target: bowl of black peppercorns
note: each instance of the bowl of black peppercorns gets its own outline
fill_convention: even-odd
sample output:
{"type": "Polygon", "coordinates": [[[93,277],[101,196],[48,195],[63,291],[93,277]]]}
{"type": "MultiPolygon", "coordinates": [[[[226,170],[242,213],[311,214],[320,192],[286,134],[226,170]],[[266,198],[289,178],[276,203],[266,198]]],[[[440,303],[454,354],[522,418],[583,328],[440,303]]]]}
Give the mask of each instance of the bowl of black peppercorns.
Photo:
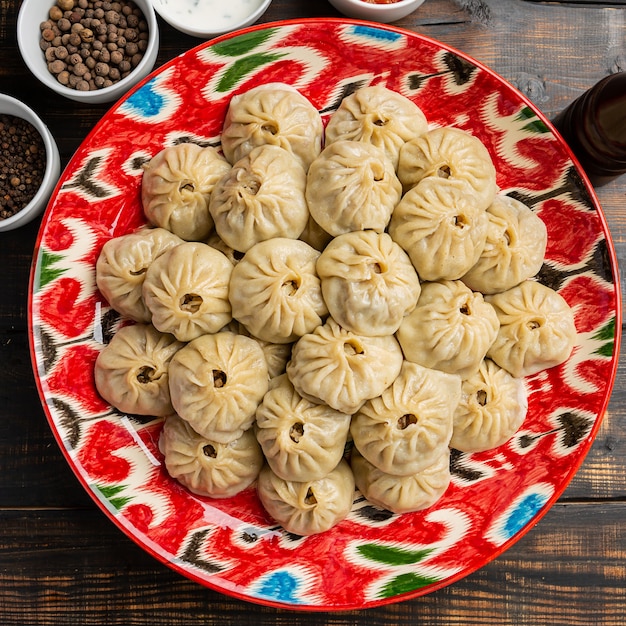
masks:
{"type": "Polygon", "coordinates": [[[159,33],[156,15],[150,0],[24,0],[19,11],[17,25],[18,46],[28,68],[45,85],[54,91],[72,100],[89,103],[102,103],[117,100],[152,71],[159,50],[159,33]]]}
{"type": "Polygon", "coordinates": [[[25,224],[42,213],[57,183],[60,173],[60,155],[52,134],[38,115],[29,107],[19,100],[9,95],[0,94],[0,232],[12,230],[25,224]]]}

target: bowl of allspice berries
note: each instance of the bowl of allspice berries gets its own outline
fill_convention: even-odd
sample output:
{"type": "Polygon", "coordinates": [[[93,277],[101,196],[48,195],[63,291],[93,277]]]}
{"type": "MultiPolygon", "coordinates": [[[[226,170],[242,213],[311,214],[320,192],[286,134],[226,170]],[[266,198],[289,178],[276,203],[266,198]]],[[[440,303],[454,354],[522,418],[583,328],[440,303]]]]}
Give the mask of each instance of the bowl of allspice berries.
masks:
{"type": "Polygon", "coordinates": [[[156,62],[159,46],[159,33],[156,15],[150,0],[24,0],[19,11],[17,25],[18,45],[25,64],[40,81],[55,92],[73,100],[92,104],[116,101],[151,72],[156,62]]]}
{"type": "Polygon", "coordinates": [[[47,127],[35,111],[19,100],[9,95],[0,94],[0,232],[12,230],[29,222],[42,213],[57,183],[60,172],[60,157],[57,145],[47,127]]]}

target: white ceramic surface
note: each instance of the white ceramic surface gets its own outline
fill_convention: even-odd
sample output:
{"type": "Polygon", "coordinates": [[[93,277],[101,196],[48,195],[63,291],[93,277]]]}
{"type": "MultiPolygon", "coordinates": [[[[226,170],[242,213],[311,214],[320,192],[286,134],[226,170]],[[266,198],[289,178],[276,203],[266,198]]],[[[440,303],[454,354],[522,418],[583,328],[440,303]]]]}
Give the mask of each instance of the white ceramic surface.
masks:
{"type": "Polygon", "coordinates": [[[153,7],[159,15],[169,24],[181,32],[195,37],[207,39],[248,26],[254,23],[264,14],[271,3],[271,0],[253,1],[249,2],[250,6],[250,12],[236,11],[231,19],[227,20],[221,17],[208,21],[192,13],[188,19],[182,18],[175,10],[180,8],[181,0],[152,0],[153,7]]]}
{"type": "Polygon", "coordinates": [[[19,49],[26,65],[37,78],[47,87],[55,92],[72,100],[93,104],[111,102],[118,99],[149,74],[154,67],[159,49],[159,32],[156,14],[149,0],[134,0],[136,5],[142,10],[149,27],[148,46],[141,61],[129,75],[111,86],[91,91],[79,91],[61,84],[57,80],[48,70],[44,55],[39,45],[40,37],[40,24],[47,19],[49,10],[54,5],[53,0],[24,0],[20,8],[17,23],[17,36],[19,49]]]}
{"type": "Polygon", "coordinates": [[[0,113],[18,117],[31,123],[42,136],[46,152],[46,166],[43,181],[38,191],[30,202],[15,215],[0,221],[0,232],[13,230],[29,222],[42,213],[58,180],[60,172],[60,155],[55,140],[47,127],[34,111],[20,101],[8,95],[0,94],[0,113]]]}
{"type": "Polygon", "coordinates": [[[402,0],[389,4],[375,4],[367,2],[363,0],[329,0],[330,4],[346,16],[354,18],[369,20],[384,23],[388,23],[396,21],[410,14],[423,4],[425,0],[402,0]]]}

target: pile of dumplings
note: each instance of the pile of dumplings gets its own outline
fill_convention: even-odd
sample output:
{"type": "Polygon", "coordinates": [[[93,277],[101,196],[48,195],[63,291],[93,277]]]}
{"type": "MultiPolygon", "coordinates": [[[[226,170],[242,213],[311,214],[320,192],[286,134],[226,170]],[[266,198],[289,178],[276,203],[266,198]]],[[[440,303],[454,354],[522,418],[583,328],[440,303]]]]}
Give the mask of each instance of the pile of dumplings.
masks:
{"type": "Polygon", "coordinates": [[[431,507],[450,486],[450,450],[485,451],[507,442],[521,425],[528,408],[523,377],[566,361],[577,336],[571,309],[560,295],[535,279],[543,263],[547,239],[546,226],[530,208],[498,190],[495,167],[486,146],[470,133],[454,127],[430,127],[421,109],[411,100],[381,85],[364,87],[345,97],[325,127],[317,108],[292,86],[271,83],[232,97],[224,123],[220,150],[189,143],[165,147],[144,166],[141,193],[147,227],[107,241],[96,263],[96,285],[112,307],[127,319],[95,362],[95,382],[102,397],[121,412],[164,417],[159,444],[167,472],[195,495],[226,499],[253,485],[266,512],[289,532],[302,536],[324,532],[343,520],[351,509],[356,488],[373,504],[397,514],[431,507]]]}

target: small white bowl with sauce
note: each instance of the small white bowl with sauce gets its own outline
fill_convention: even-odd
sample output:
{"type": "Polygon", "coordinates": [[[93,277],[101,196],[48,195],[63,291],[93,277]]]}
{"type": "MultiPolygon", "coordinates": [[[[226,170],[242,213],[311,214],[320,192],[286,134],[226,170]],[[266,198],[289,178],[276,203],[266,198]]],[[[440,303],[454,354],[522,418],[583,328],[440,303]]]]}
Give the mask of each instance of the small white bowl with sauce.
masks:
{"type": "Polygon", "coordinates": [[[349,17],[374,21],[382,23],[387,23],[397,21],[415,11],[426,0],[329,0],[330,4],[343,14],[349,17]]]}
{"type": "Polygon", "coordinates": [[[271,3],[271,0],[217,0],[151,0],[155,11],[170,25],[183,33],[193,36],[206,39],[251,25],[263,15],[271,3]]]}

